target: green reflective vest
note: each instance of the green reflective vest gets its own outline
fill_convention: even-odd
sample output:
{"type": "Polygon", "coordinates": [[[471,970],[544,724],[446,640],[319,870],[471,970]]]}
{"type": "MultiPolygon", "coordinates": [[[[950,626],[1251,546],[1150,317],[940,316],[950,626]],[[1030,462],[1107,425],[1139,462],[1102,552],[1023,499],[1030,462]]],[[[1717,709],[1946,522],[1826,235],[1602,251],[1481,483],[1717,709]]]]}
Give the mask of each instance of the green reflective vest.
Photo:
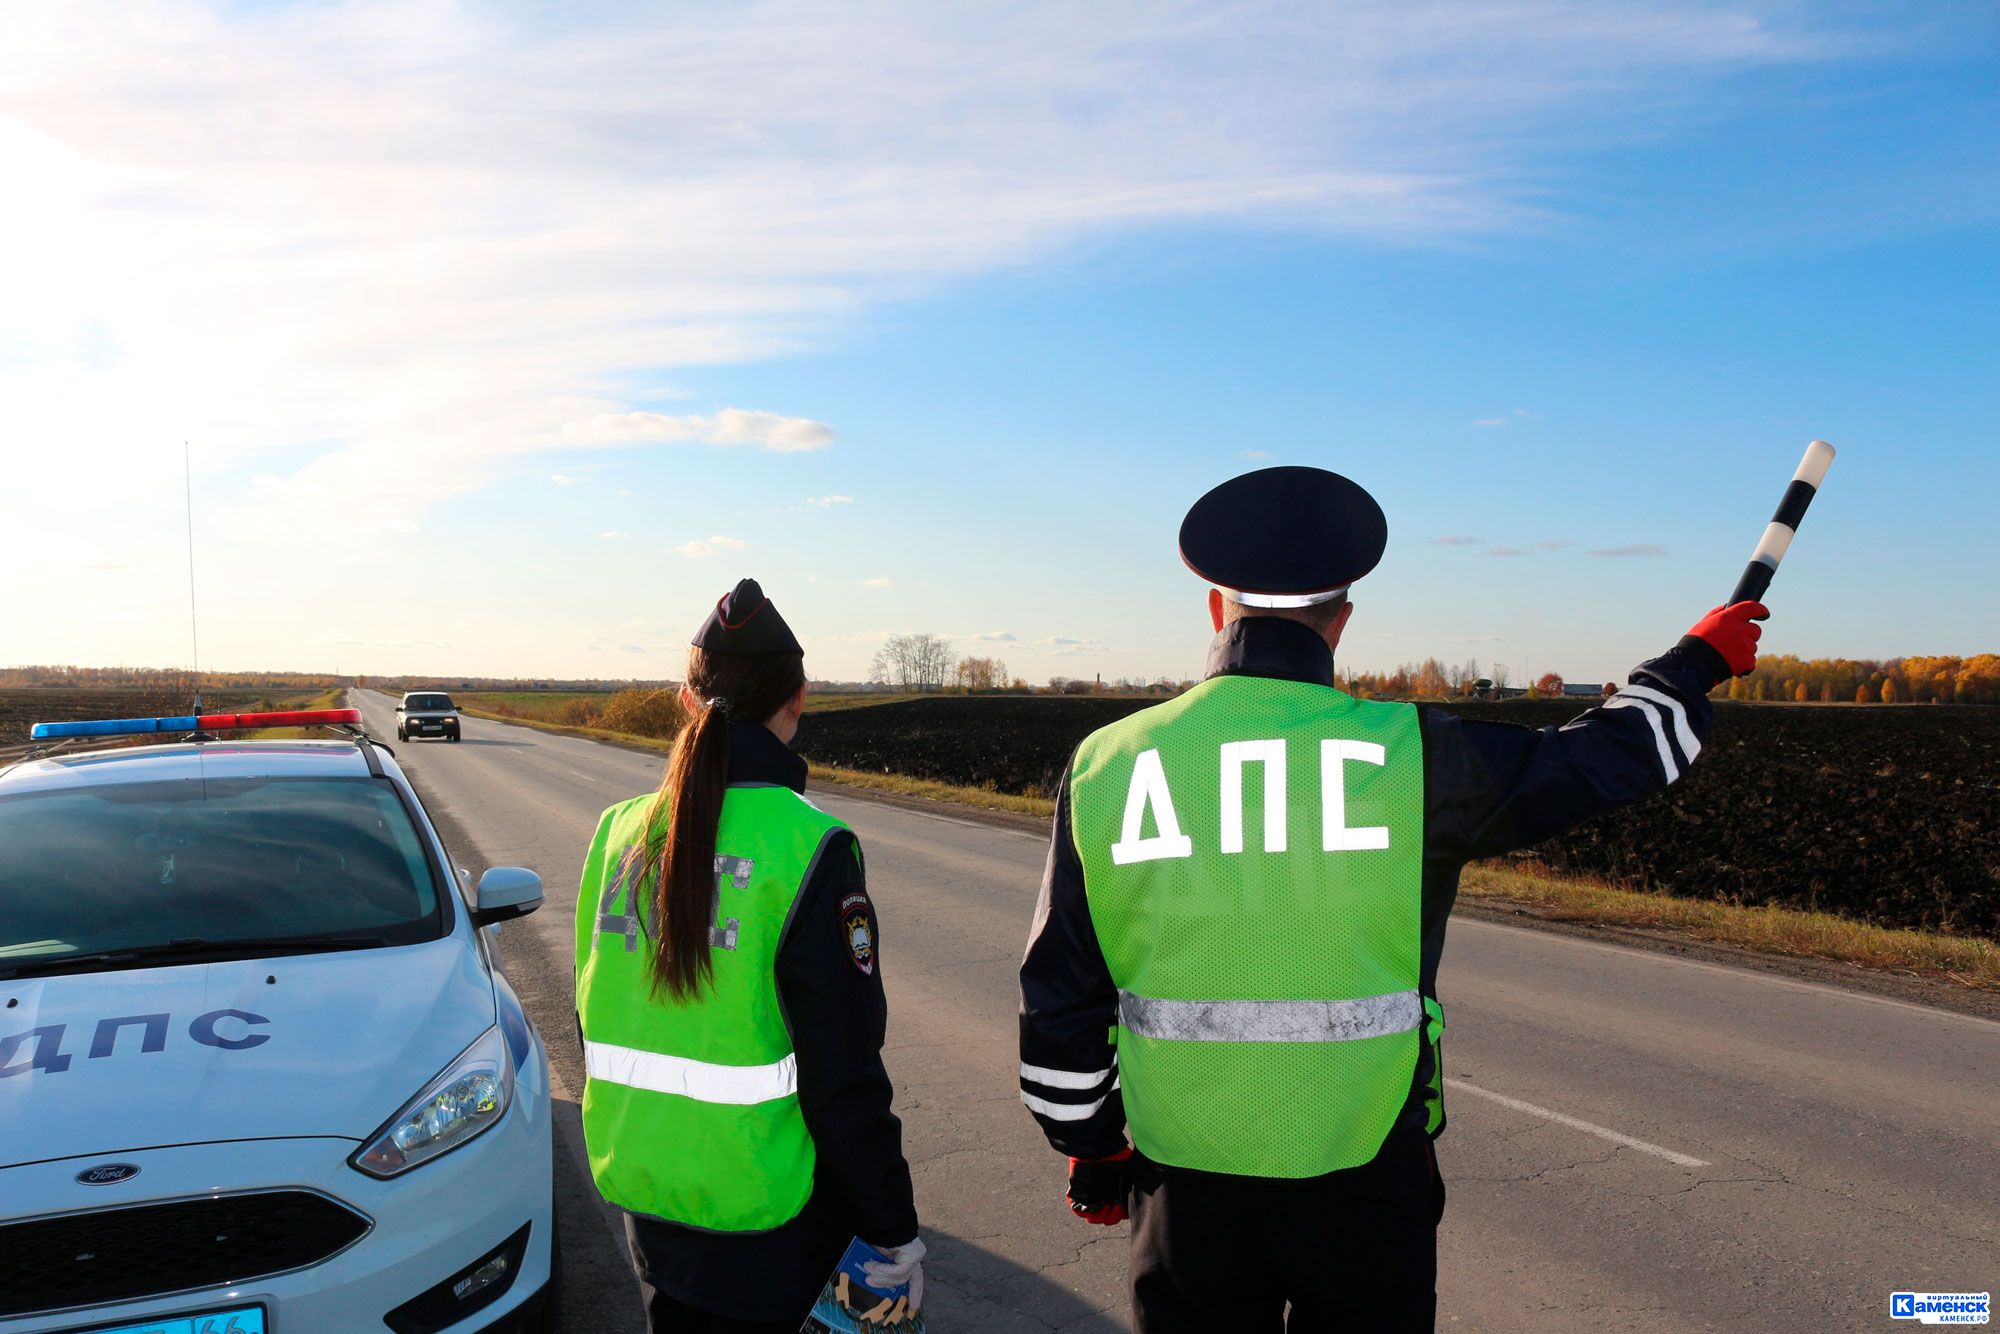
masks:
{"type": "Polygon", "coordinates": [[[689,1001],[655,998],[650,991],[651,944],[644,916],[652,909],[653,876],[640,876],[651,793],[611,807],[603,814],[587,858],[578,894],[576,1002],[587,1062],[582,1118],[591,1170],[603,1197],[628,1210],[711,1231],[748,1232],[772,1229],[799,1214],[812,1190],[815,1150],[798,1104],[796,1058],[775,975],[777,954],[799,894],[832,834],[844,826],[783,786],[739,786],[726,791],[717,840],[717,900],[710,934],[713,984],[689,1001]]]}
{"type": "Polygon", "coordinates": [[[1119,995],[1115,1041],[1128,1126],[1137,1147],[1156,1162],[1209,1171],[1285,1179],[1312,1176],[1372,1160],[1411,1094],[1419,1046],[1443,1020],[1428,1022],[1419,982],[1424,790],[1421,734],[1414,706],[1358,701],[1327,686],[1244,676],[1220,676],[1095,733],[1080,746],[1070,775],[1072,834],[1083,865],[1089,912],[1119,995]]]}

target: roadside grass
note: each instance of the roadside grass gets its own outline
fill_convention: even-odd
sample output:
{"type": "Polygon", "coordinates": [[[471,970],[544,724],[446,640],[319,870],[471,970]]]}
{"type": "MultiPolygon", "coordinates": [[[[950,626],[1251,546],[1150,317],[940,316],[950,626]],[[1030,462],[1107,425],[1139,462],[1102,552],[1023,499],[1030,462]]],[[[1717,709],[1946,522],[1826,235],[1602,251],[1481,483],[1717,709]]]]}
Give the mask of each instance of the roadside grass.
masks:
{"type": "Polygon", "coordinates": [[[814,763],[809,766],[812,777],[822,781],[913,797],[1047,818],[1053,815],[1055,802],[1046,798],[1017,795],[1000,791],[996,788],[978,788],[959,786],[896,774],[852,769],[814,763]]]}
{"type": "Polygon", "coordinates": [[[805,711],[809,713],[835,712],[901,702],[935,696],[912,693],[838,693],[816,694],[808,692],[805,711]]]}
{"type": "Polygon", "coordinates": [[[1985,991],[2000,991],[2000,947],[1983,938],[1872,926],[1823,913],[1772,906],[1753,907],[1630,890],[1595,881],[1558,876],[1533,864],[1504,867],[1481,863],[1467,867],[1461,881],[1461,897],[1492,906],[1524,905],[1546,920],[1665,932],[1762,953],[1839,961],[1870,969],[1917,974],[1985,991]]]}

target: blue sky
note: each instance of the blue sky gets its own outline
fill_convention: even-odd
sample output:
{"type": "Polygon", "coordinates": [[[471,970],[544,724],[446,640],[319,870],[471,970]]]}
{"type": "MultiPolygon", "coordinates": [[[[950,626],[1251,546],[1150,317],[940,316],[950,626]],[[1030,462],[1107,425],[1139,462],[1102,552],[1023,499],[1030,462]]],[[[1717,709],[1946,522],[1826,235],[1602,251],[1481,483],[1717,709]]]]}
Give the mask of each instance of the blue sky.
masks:
{"type": "Polygon", "coordinates": [[[0,67],[0,157],[42,205],[0,227],[0,253],[29,297],[0,315],[0,438],[26,488],[120,479],[86,518],[58,507],[9,520],[0,555],[26,577],[0,630],[0,661],[185,662],[179,439],[194,453],[205,661],[217,667],[670,676],[705,605],[742,572],[761,578],[806,639],[815,675],[858,677],[885,634],[932,630],[1027,675],[1183,675],[1199,670],[1205,592],[1173,554],[1180,514],[1209,485],[1264,462],[1317,463],[1361,480],[1390,515],[1389,556],[1359,588],[1343,660],[1360,668],[1435,656],[1606,679],[1670,643],[1732,584],[1808,438],[1830,438],[1842,454],[1775,588],[1767,646],[1804,655],[1988,651],[2000,646],[1990,515],[2000,490],[2000,21],[1982,7],[1564,5],[1130,8],[1069,20],[1061,7],[709,7],[667,18],[444,5],[222,10],[158,3],[153,26],[45,15],[0,67]]]}

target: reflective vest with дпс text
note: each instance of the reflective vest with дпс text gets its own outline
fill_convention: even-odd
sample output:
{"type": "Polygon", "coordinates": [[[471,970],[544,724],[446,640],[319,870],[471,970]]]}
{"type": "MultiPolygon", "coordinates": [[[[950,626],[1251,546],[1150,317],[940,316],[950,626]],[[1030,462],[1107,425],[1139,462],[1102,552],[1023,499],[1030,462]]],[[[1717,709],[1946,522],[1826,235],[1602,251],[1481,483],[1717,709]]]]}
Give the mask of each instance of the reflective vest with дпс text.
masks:
{"type": "Polygon", "coordinates": [[[1088,909],[1118,995],[1117,1059],[1128,1126],[1140,1152],[1167,1165],[1241,1175],[1299,1179],[1361,1164],[1374,1158],[1410,1096],[1428,1008],[1419,991],[1424,790],[1421,732],[1414,706],[1361,701],[1319,684],[1228,675],[1093,733],[1078,750],[1070,776],[1072,832],[1083,866],[1088,909]]]}
{"type": "Polygon", "coordinates": [[[653,875],[641,874],[651,793],[605,811],[586,861],[578,898],[576,1000],[588,1071],[581,1115],[593,1178],[605,1199],[628,1210],[711,1231],[748,1232],[773,1229],[799,1214],[811,1193],[816,1151],[798,1104],[796,1056],[774,972],[784,930],[811,870],[841,824],[785,787],[741,786],[726,789],[717,838],[717,893],[710,935],[713,982],[688,1001],[652,995],[650,981],[653,875]]]}

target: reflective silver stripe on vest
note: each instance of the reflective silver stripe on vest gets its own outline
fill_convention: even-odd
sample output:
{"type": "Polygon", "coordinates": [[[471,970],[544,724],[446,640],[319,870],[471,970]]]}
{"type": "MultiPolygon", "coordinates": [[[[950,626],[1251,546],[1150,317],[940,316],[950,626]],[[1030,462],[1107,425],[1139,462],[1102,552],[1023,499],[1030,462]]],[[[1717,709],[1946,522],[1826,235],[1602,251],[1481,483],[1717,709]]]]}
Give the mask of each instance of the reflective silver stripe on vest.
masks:
{"type": "Polygon", "coordinates": [[[718,1104],[753,1105],[793,1095],[798,1090],[795,1054],[768,1065],[742,1066],[720,1065],[604,1043],[585,1041],[587,1073],[591,1079],[718,1104]]]}
{"type": "Polygon", "coordinates": [[[1420,992],[1412,990],[1369,998],[1333,1001],[1287,1000],[1174,1000],[1143,997],[1122,990],[1119,995],[1119,1022],[1127,1030],[1147,1038],[1187,1041],[1315,1043],[1352,1040],[1415,1031],[1424,1019],[1420,992]]]}

